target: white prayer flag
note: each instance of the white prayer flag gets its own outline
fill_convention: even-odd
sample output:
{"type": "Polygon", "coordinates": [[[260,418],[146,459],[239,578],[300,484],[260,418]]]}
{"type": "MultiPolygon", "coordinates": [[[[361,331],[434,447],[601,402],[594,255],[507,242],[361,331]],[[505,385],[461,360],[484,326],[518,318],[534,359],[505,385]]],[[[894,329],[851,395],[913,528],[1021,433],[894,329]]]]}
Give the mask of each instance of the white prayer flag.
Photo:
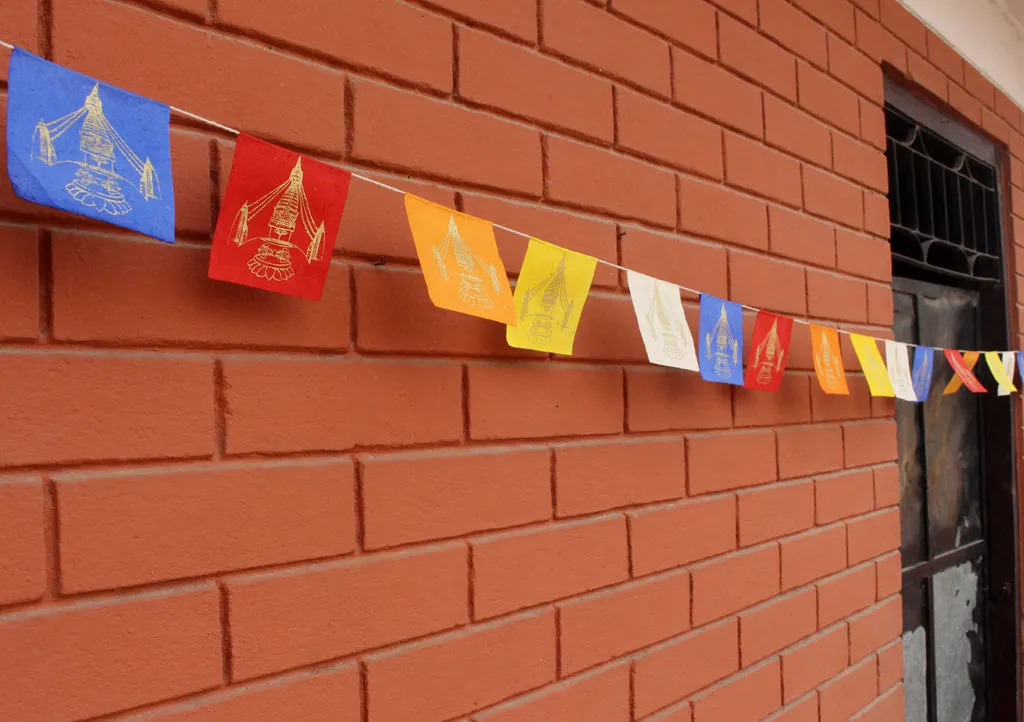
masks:
{"type": "MultiPolygon", "coordinates": [[[[1002,363],[1008,378],[1012,380],[1015,374],[1016,360],[1016,355],[1012,352],[1002,352],[1001,357],[1002,363]]],[[[997,384],[997,396],[1003,396],[1010,395],[1012,391],[1001,384],[997,384]]]]}
{"type": "Polygon", "coordinates": [[[649,361],[654,364],[699,372],[699,366],[691,331],[686,320],[680,297],[680,287],[627,269],[630,294],[649,361]]]}
{"type": "Polygon", "coordinates": [[[886,354],[886,364],[890,381],[896,398],[917,403],[917,397],[914,391],[907,344],[886,340],[885,344],[886,354]]]}

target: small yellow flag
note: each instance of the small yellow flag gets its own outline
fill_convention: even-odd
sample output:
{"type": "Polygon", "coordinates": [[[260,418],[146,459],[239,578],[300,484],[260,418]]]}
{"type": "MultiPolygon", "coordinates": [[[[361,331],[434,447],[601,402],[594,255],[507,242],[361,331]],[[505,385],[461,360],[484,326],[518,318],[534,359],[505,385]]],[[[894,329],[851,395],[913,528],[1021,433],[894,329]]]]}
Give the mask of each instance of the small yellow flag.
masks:
{"type": "Polygon", "coordinates": [[[514,294],[515,313],[519,324],[507,327],[507,342],[513,347],[567,355],[571,355],[574,339],[591,285],[597,262],[596,258],[567,250],[531,237],[514,294]]]}
{"type": "Polygon", "coordinates": [[[1014,392],[1017,390],[1008,374],[1001,357],[998,352],[989,351],[984,353],[986,362],[990,370],[1000,389],[1007,392],[1014,392]]]}
{"type": "Polygon", "coordinates": [[[895,397],[895,393],[891,383],[887,369],[881,355],[873,338],[851,333],[850,337],[859,361],[867,379],[871,395],[885,397],[895,397]]]}
{"type": "Polygon", "coordinates": [[[516,323],[512,295],[506,272],[499,255],[491,223],[430,202],[406,193],[405,202],[410,228],[431,301],[438,307],[513,325],[516,323]]]}

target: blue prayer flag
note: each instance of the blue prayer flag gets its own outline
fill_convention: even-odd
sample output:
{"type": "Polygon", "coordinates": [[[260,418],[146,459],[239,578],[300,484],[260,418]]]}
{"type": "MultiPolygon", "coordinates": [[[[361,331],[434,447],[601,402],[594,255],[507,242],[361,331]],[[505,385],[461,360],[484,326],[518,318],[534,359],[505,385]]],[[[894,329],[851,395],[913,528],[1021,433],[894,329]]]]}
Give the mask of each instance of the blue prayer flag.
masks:
{"type": "Polygon", "coordinates": [[[8,173],[16,194],[23,199],[132,229],[170,243],[174,243],[174,206],[169,137],[170,107],[98,81],[16,48],[10,59],[7,125],[8,173]]]}
{"type": "Polygon", "coordinates": [[[699,364],[701,376],[708,381],[743,386],[744,382],[742,362],[743,352],[742,310],[740,305],[706,294],[700,294],[699,352],[699,364]]]}
{"type": "Polygon", "coordinates": [[[914,394],[918,401],[922,402],[926,400],[930,390],[934,361],[934,348],[930,347],[916,346],[914,352],[912,378],[914,394]]]}

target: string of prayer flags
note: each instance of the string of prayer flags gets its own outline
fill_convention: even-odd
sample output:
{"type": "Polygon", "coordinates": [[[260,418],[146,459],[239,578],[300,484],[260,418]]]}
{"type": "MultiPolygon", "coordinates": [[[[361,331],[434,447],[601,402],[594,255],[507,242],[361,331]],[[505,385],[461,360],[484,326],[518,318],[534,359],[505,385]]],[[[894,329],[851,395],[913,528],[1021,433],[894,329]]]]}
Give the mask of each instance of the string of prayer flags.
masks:
{"type": "Polygon", "coordinates": [[[809,324],[815,372],[820,386],[824,393],[835,395],[849,395],[841,353],[838,331],[834,328],[809,324]]]}
{"type": "Polygon", "coordinates": [[[989,369],[996,381],[1000,395],[1005,395],[1016,391],[1017,390],[1012,381],[1012,368],[1008,374],[1007,370],[1004,366],[1004,360],[999,353],[992,351],[984,352],[984,358],[989,369]]]}
{"type": "Polygon", "coordinates": [[[935,349],[931,347],[915,346],[912,376],[914,393],[918,402],[926,401],[930,391],[934,367],[934,353],[935,349]]]}
{"type": "Polygon", "coordinates": [[[743,355],[742,310],[739,304],[702,293],[700,297],[700,308],[699,341],[700,345],[699,366],[702,378],[708,381],[742,386],[744,381],[742,361],[743,355]]]}
{"type": "Polygon", "coordinates": [[[175,211],[169,140],[170,107],[115,87],[50,62],[16,47],[11,56],[8,79],[7,141],[8,173],[15,192],[22,199],[131,229],[173,244],[175,211]]]}
{"type": "Polygon", "coordinates": [[[343,169],[322,163],[242,133],[238,138],[228,182],[214,234],[208,273],[210,278],[314,300],[321,298],[352,175],[343,169]]]}
{"type": "Polygon", "coordinates": [[[744,387],[778,392],[788,357],[794,319],[759,310],[756,318],[751,343],[751,350],[744,383],[744,387]]]}
{"type": "Polygon", "coordinates": [[[885,364],[887,368],[890,384],[896,398],[915,403],[918,399],[914,389],[910,366],[909,352],[906,344],[890,340],[885,340],[885,364]]]}
{"type": "Polygon", "coordinates": [[[679,287],[628,269],[627,277],[631,299],[649,361],[654,364],[698,372],[699,367],[692,333],[687,322],[681,300],[679,287]]]}
{"type": "Polygon", "coordinates": [[[947,385],[943,392],[943,396],[955,393],[965,384],[970,391],[976,393],[982,393],[986,391],[984,387],[976,377],[972,371],[980,357],[980,353],[972,351],[966,352],[962,355],[957,350],[945,349],[943,353],[953,369],[955,374],[947,385]]]}
{"type": "Polygon", "coordinates": [[[886,366],[873,338],[851,333],[850,338],[859,361],[866,377],[871,395],[885,397],[895,397],[895,392],[892,386],[886,366]]]}
{"type": "Polygon", "coordinates": [[[436,307],[481,317],[511,326],[517,325],[513,295],[496,244],[492,223],[444,207],[406,193],[405,204],[408,220],[430,298],[436,307]]]}
{"type": "Polygon", "coordinates": [[[571,355],[574,340],[597,265],[596,258],[568,250],[531,238],[526,253],[514,293],[514,304],[518,325],[507,326],[506,337],[508,344],[513,347],[567,355],[571,355]]]}

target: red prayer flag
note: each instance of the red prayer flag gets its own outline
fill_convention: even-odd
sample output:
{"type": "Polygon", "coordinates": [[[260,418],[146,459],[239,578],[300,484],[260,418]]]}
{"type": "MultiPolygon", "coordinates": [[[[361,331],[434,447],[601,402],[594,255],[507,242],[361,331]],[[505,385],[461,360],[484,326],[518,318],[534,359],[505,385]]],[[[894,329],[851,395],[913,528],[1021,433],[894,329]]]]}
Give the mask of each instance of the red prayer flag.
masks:
{"type": "Polygon", "coordinates": [[[956,350],[945,349],[944,354],[954,371],[956,376],[947,386],[943,393],[944,396],[953,393],[960,388],[955,382],[958,377],[968,389],[975,393],[985,393],[986,389],[972,372],[972,368],[976,363],[980,354],[976,352],[967,352],[966,357],[956,350]]]}
{"type": "Polygon", "coordinates": [[[793,322],[792,318],[777,315],[759,310],[755,323],[744,383],[744,387],[776,392],[779,388],[788,358],[793,322]]]}
{"type": "Polygon", "coordinates": [[[350,173],[242,133],[238,138],[231,171],[214,235],[208,275],[212,278],[313,300],[321,298],[351,178],[350,173]]]}

